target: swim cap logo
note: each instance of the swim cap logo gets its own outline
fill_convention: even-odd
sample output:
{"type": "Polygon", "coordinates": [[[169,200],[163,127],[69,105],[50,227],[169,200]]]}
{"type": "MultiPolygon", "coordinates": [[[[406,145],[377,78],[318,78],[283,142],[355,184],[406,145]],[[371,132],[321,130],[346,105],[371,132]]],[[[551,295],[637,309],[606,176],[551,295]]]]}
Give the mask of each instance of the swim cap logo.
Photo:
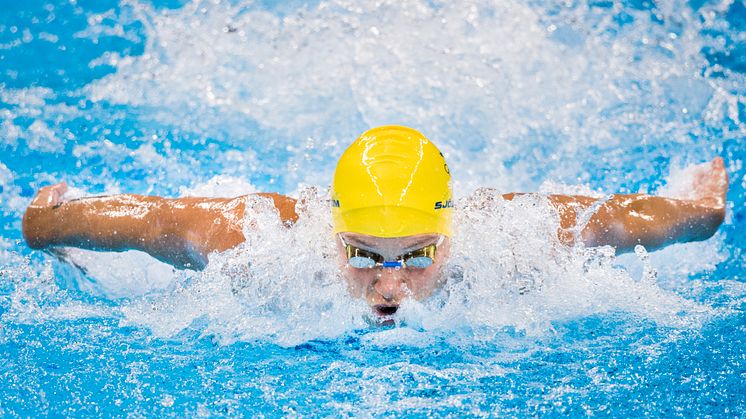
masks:
{"type": "Polygon", "coordinates": [[[443,201],[439,201],[435,202],[434,210],[435,209],[436,210],[440,209],[451,208],[453,207],[452,202],[451,200],[448,200],[444,202],[443,201]]]}
{"type": "Polygon", "coordinates": [[[339,208],[340,206],[340,201],[336,199],[331,199],[330,202],[332,207],[336,207],[339,208]]]}

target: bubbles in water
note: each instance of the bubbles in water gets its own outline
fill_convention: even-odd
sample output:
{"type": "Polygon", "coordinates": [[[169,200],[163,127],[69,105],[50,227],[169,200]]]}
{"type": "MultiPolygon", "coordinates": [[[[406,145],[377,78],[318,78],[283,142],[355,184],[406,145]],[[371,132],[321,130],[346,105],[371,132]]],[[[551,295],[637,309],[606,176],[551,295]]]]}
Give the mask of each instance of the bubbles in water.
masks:
{"type": "Polygon", "coordinates": [[[14,184],[14,179],[15,177],[10,169],[1,162],[0,163],[0,199],[3,203],[3,212],[7,214],[10,213],[14,213],[26,208],[24,200],[20,198],[20,188],[14,184]]]}
{"type": "MultiPolygon", "coordinates": [[[[101,305],[89,304],[70,297],[65,290],[59,288],[56,283],[51,263],[47,263],[42,266],[36,266],[25,258],[12,268],[4,268],[0,264],[0,280],[2,280],[2,288],[12,287],[8,299],[6,310],[0,318],[3,323],[10,322],[32,324],[58,320],[68,320],[95,317],[105,317],[113,315],[111,310],[101,305]]],[[[5,302],[1,301],[5,307],[5,302]]]]}

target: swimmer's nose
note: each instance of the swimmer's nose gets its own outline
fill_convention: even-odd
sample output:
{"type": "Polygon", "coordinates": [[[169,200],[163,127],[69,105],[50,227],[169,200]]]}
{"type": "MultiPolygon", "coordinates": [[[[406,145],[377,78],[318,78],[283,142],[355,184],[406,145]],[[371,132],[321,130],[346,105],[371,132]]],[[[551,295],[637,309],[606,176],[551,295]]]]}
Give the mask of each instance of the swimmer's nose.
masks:
{"type": "Polygon", "coordinates": [[[402,289],[403,285],[403,277],[398,269],[382,269],[378,276],[373,288],[387,301],[395,300],[402,289]]]}

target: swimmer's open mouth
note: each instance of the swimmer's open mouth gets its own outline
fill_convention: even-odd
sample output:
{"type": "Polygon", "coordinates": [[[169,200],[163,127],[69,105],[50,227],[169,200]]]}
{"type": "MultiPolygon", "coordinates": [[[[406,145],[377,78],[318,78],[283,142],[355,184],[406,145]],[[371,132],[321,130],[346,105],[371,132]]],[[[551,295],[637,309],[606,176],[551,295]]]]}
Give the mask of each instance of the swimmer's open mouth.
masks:
{"type": "Polygon", "coordinates": [[[378,305],[374,306],[374,311],[380,316],[390,316],[394,315],[397,311],[398,310],[398,306],[393,306],[378,305]]]}

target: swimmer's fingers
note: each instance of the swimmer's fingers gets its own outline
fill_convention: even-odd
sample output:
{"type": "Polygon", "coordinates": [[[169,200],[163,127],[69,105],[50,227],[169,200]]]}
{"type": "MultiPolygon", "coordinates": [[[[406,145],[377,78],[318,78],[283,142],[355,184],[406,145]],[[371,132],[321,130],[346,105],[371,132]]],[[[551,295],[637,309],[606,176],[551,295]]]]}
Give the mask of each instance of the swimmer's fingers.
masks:
{"type": "Polygon", "coordinates": [[[40,207],[53,207],[57,205],[61,202],[61,198],[68,189],[68,185],[64,181],[59,183],[41,188],[31,202],[31,206],[40,207]]]}

